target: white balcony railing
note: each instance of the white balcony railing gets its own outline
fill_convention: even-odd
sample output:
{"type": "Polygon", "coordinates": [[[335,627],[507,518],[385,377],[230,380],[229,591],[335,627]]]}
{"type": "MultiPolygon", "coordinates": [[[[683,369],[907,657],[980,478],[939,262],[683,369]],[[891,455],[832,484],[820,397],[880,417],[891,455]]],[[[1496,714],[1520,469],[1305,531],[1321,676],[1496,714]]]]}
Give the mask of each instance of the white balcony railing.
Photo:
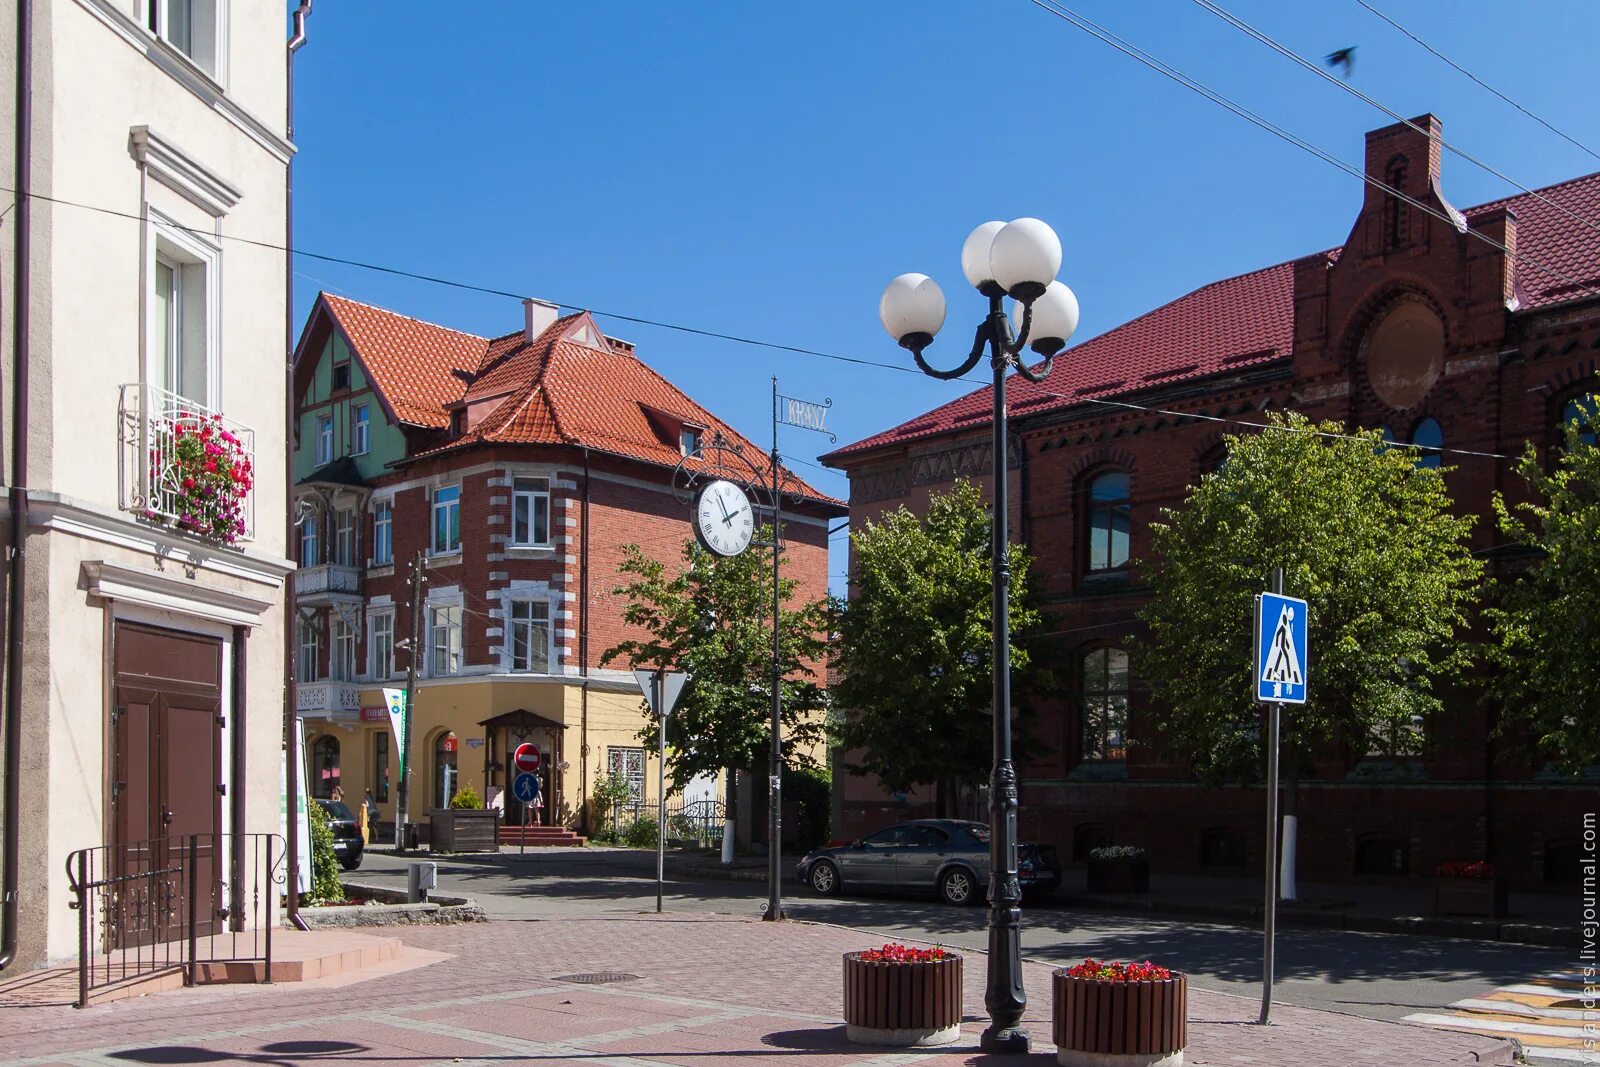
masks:
{"type": "Polygon", "coordinates": [[[354,684],[326,680],[315,682],[301,682],[296,684],[296,702],[298,712],[315,714],[322,713],[334,716],[356,716],[360,710],[360,687],[354,684]]]}
{"type": "Polygon", "coordinates": [[[296,570],[294,580],[296,598],[309,606],[314,602],[328,603],[336,599],[359,598],[362,588],[362,573],[359,568],[337,564],[324,564],[296,570]]]}
{"type": "Polygon", "coordinates": [[[119,502],[122,509],[158,521],[169,523],[204,537],[228,543],[254,539],[254,495],[255,431],[181,396],[140,382],[120,385],[119,422],[119,502]],[[198,434],[208,426],[229,434],[238,443],[221,445],[247,458],[251,471],[251,487],[242,493],[237,520],[243,526],[222,534],[185,524],[186,513],[192,514],[193,491],[183,485],[184,476],[178,445],[185,438],[198,434]]]}

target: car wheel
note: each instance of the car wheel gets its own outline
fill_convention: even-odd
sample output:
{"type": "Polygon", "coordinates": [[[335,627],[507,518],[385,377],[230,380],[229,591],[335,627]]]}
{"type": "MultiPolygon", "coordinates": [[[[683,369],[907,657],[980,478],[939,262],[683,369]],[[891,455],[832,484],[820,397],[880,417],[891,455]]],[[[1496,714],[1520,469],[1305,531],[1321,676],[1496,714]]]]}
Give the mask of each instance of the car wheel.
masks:
{"type": "Polygon", "coordinates": [[[358,855],[353,858],[340,859],[341,868],[347,871],[352,871],[356,870],[360,867],[362,860],[362,856],[358,855]]]}
{"type": "Polygon", "coordinates": [[[837,869],[830,861],[820,860],[813,865],[809,874],[808,881],[813,892],[820,896],[831,896],[836,894],[839,890],[840,881],[837,869]]]}
{"type": "Polygon", "coordinates": [[[979,897],[977,883],[971,871],[963,867],[950,867],[941,877],[938,886],[941,898],[945,903],[955,906],[963,906],[973,903],[979,897]]]}

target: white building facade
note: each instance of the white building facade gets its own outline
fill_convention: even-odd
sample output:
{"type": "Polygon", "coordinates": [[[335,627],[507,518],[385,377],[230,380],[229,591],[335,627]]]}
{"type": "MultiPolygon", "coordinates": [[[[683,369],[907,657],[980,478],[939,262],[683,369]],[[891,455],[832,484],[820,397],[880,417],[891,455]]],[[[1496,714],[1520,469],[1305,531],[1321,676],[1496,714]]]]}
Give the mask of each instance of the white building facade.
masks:
{"type": "Polygon", "coordinates": [[[10,490],[5,540],[20,512],[25,522],[24,552],[6,580],[20,583],[18,682],[4,710],[20,727],[16,806],[18,954],[11,970],[76,956],[78,930],[67,866],[76,850],[93,849],[111,877],[136,853],[159,864],[159,841],[191,838],[212,842],[201,891],[214,911],[231,881],[256,878],[231,835],[279,832],[284,676],[283,597],[291,566],[285,551],[286,204],[288,179],[286,5],[258,0],[7,0],[0,55],[8,90],[24,63],[32,120],[21,128],[22,94],[5,91],[0,120],[19,148],[0,159],[4,186],[33,194],[1,222],[0,362],[5,390],[4,477],[10,490]],[[19,323],[13,281],[26,280],[27,312],[19,323]],[[31,8],[31,32],[22,36],[19,3],[31,8]],[[14,402],[19,372],[27,382],[23,404],[14,402]],[[25,449],[16,448],[16,426],[26,427],[25,449]]]}

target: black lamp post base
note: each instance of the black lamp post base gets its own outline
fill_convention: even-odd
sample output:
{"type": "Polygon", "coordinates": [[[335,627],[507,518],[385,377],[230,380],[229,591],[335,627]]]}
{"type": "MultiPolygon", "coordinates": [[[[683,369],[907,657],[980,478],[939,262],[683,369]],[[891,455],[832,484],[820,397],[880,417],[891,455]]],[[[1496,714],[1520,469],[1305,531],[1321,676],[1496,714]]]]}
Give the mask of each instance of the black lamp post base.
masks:
{"type": "Polygon", "coordinates": [[[1004,1054],[1027,1054],[1030,1049],[1030,1036],[1028,1031],[1019,1027],[998,1028],[991,1026],[983,1031],[980,1040],[980,1047],[985,1053],[1004,1054]]]}

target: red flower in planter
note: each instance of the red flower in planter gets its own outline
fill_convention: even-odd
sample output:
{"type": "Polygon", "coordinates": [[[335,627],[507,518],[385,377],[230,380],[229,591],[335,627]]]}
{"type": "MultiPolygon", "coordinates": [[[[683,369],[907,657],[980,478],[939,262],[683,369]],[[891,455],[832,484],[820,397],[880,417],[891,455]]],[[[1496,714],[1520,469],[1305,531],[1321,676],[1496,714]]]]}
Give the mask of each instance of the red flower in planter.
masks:
{"type": "Polygon", "coordinates": [[[1478,879],[1493,879],[1497,873],[1493,865],[1485,861],[1470,862],[1460,861],[1454,861],[1439,865],[1435,872],[1437,877],[1444,877],[1478,879]]]}
{"type": "Polygon", "coordinates": [[[222,428],[220,416],[182,415],[172,428],[170,450],[163,456],[162,450],[152,449],[152,481],[161,484],[163,472],[160,468],[167,465],[176,484],[170,503],[178,527],[228,545],[245,534],[245,509],[253,481],[252,464],[239,439],[222,428]]]}
{"type": "Polygon", "coordinates": [[[865,950],[859,954],[859,959],[865,962],[917,963],[942,961],[949,957],[950,953],[940,947],[929,949],[920,949],[897,943],[887,943],[880,948],[865,950]]]}
{"type": "Polygon", "coordinates": [[[1157,981],[1170,979],[1173,975],[1169,969],[1149,961],[1128,963],[1100,961],[1091,958],[1066,970],[1068,976],[1105,981],[1124,982],[1157,981]]]}

